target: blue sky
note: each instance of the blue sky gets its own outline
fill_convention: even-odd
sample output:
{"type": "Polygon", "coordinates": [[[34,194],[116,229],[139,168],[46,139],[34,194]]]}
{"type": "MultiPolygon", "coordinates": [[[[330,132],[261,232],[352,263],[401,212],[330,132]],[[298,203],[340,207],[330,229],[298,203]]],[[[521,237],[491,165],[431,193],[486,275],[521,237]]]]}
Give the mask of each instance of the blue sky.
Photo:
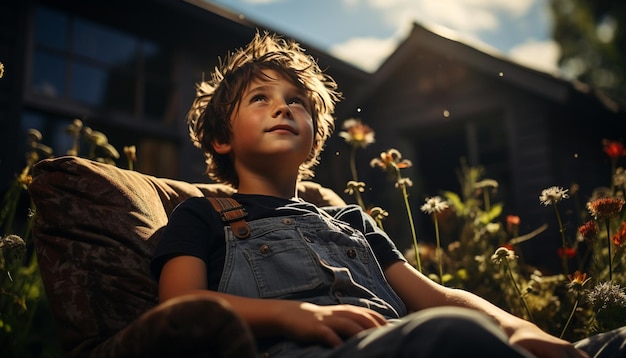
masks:
{"type": "Polygon", "coordinates": [[[487,51],[494,51],[524,65],[548,72],[555,73],[559,47],[551,40],[551,17],[548,0],[203,0],[223,7],[285,35],[314,46],[367,71],[374,71],[408,34],[414,21],[441,31],[461,41],[487,51]]]}

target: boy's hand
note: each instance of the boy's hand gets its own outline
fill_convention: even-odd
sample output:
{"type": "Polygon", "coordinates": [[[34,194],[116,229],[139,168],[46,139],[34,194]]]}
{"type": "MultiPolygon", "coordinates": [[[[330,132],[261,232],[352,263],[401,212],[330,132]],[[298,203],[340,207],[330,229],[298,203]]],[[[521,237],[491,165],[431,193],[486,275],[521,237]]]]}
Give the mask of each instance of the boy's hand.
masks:
{"type": "Polygon", "coordinates": [[[288,338],[299,341],[314,341],[333,346],[338,346],[343,342],[343,338],[350,337],[366,329],[387,325],[386,319],[379,313],[367,308],[349,305],[321,306],[304,302],[290,302],[282,312],[281,316],[285,334],[288,338]]]}
{"type": "Polygon", "coordinates": [[[527,323],[519,327],[510,335],[509,339],[510,343],[522,347],[534,355],[543,358],[561,357],[584,358],[590,357],[584,352],[575,348],[571,343],[546,333],[533,324],[526,322],[527,323]]]}

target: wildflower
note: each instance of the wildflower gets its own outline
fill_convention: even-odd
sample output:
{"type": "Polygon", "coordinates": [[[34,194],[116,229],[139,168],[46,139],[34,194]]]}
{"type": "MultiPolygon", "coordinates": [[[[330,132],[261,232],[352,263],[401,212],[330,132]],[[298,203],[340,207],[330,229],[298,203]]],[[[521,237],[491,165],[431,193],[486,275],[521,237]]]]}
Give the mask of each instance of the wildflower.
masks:
{"type": "Polygon", "coordinates": [[[620,226],[617,233],[614,234],[611,239],[613,243],[617,246],[621,246],[626,244],[626,221],[620,225],[620,226]]]}
{"type": "Polygon", "coordinates": [[[576,270],[573,275],[567,275],[570,281],[567,286],[569,291],[576,294],[576,299],[567,321],[563,328],[560,337],[562,339],[578,307],[581,296],[584,292],[584,286],[592,277],[587,278],[587,274],[576,270]]]}
{"type": "Polygon", "coordinates": [[[587,300],[595,307],[599,310],[611,307],[626,307],[626,294],[623,290],[620,285],[611,281],[597,283],[587,296],[587,300]]]}
{"type": "Polygon", "coordinates": [[[136,160],[136,148],[133,144],[133,146],[125,146],[123,147],[123,151],[125,155],[130,162],[135,162],[136,160]]]}
{"type": "Polygon", "coordinates": [[[352,181],[352,180],[347,182],[347,188],[343,191],[346,193],[350,195],[356,194],[354,193],[356,192],[364,192],[365,184],[366,183],[362,182],[352,181]]]}
{"type": "Polygon", "coordinates": [[[559,247],[557,250],[557,253],[559,257],[564,258],[562,257],[570,258],[570,259],[575,257],[576,253],[576,249],[568,247],[564,248],[563,247],[559,247]]]}
{"type": "Polygon", "coordinates": [[[506,261],[514,261],[518,258],[514,251],[509,249],[505,247],[499,247],[491,257],[492,262],[496,264],[500,264],[506,261]]]}
{"type": "Polygon", "coordinates": [[[369,215],[377,221],[377,222],[384,219],[389,216],[389,213],[385,210],[379,207],[372,207],[366,211],[369,215]]]}
{"type": "Polygon", "coordinates": [[[350,118],[352,119],[345,120],[343,124],[343,128],[347,131],[341,131],[338,135],[343,138],[344,138],[346,142],[354,147],[359,147],[364,148],[370,144],[374,143],[375,139],[374,137],[375,135],[374,131],[367,125],[363,124],[360,119],[354,119],[350,118]]]}
{"type": "Polygon", "coordinates": [[[506,228],[508,233],[512,235],[517,236],[519,229],[520,221],[521,221],[519,216],[515,215],[507,215],[506,220],[506,228]]]}
{"type": "Polygon", "coordinates": [[[610,158],[615,159],[619,158],[623,156],[626,156],[626,150],[623,145],[623,144],[617,141],[612,141],[607,139],[603,139],[602,142],[604,151],[610,158]]]}
{"type": "Polygon", "coordinates": [[[539,198],[542,204],[546,206],[560,202],[560,201],[569,197],[567,193],[568,189],[564,189],[561,187],[553,186],[543,190],[539,198]]]}
{"type": "Polygon", "coordinates": [[[425,204],[421,205],[421,211],[427,214],[437,213],[441,212],[449,207],[448,203],[438,196],[430,197],[425,200],[425,204]]]}
{"type": "Polygon", "coordinates": [[[389,171],[396,180],[396,188],[401,189],[409,223],[413,240],[413,245],[415,252],[417,265],[417,269],[421,272],[422,271],[419,253],[419,249],[415,227],[411,210],[410,204],[408,200],[407,186],[411,186],[412,182],[408,179],[402,177],[400,170],[412,166],[412,164],[409,160],[403,159],[401,153],[395,149],[391,149],[386,152],[381,152],[380,158],[375,158],[370,161],[370,166],[374,167],[378,166],[384,171],[389,171]]]}
{"type": "MultiPolygon", "coordinates": [[[[564,189],[561,187],[553,186],[543,190],[539,198],[541,203],[547,206],[551,204],[553,205],[557,219],[562,242],[561,249],[564,254],[567,250],[567,244],[565,236],[565,232],[564,228],[559,211],[556,204],[562,200],[569,197],[567,193],[568,189],[564,189]]],[[[562,260],[563,271],[565,275],[569,272],[568,265],[567,257],[561,254],[562,260]]]]}
{"type": "Polygon", "coordinates": [[[411,187],[413,184],[412,180],[409,178],[398,178],[398,179],[395,184],[396,189],[397,188],[406,187],[411,187]]]}
{"type": "Polygon", "coordinates": [[[589,240],[594,240],[597,238],[598,228],[596,223],[595,220],[590,220],[578,228],[578,232],[581,234],[584,239],[589,240]]]}
{"type": "Polygon", "coordinates": [[[591,277],[587,277],[587,273],[581,273],[579,270],[575,271],[573,275],[569,275],[566,277],[568,277],[570,281],[567,286],[570,291],[578,293],[582,293],[584,285],[590,280],[591,280],[591,277]]]}
{"type": "Polygon", "coordinates": [[[387,171],[390,169],[401,169],[408,168],[412,166],[412,162],[406,159],[402,159],[402,155],[397,149],[391,149],[386,152],[382,152],[380,155],[380,159],[378,158],[371,159],[370,166],[373,167],[379,166],[382,170],[387,171]]]}
{"type": "Polygon", "coordinates": [[[624,204],[624,200],[616,198],[601,198],[587,203],[587,207],[590,212],[594,218],[599,219],[603,218],[607,219],[616,216],[621,211],[624,204]]]}
{"type": "Polygon", "coordinates": [[[132,146],[125,146],[123,147],[123,151],[125,155],[127,162],[129,171],[134,169],[134,163],[136,160],[136,148],[133,144],[132,146]]]}

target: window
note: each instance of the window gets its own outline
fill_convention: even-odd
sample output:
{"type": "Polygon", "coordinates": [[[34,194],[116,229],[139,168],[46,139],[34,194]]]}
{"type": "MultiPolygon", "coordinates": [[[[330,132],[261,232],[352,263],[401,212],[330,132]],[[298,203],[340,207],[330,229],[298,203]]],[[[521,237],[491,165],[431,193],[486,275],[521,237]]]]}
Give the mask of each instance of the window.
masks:
{"type": "MultiPolygon", "coordinates": [[[[44,136],[43,143],[53,147],[55,156],[64,155],[73,145],[65,130],[75,118],[83,118],[85,126],[105,134],[110,142],[123,156],[122,147],[130,145],[136,145],[138,159],[135,169],[155,176],[178,177],[177,158],[179,154],[179,131],[173,129],[172,116],[177,113],[172,97],[174,87],[172,50],[165,42],[153,41],[117,27],[111,27],[68,11],[44,6],[37,6],[34,11],[32,61],[29,83],[26,83],[27,97],[27,110],[22,113],[21,122],[23,133],[31,128],[39,130],[44,136]]],[[[79,156],[87,156],[87,149],[82,148],[79,156]]],[[[122,157],[117,164],[125,168],[125,161],[122,157]]],[[[128,24],[131,29],[136,23],[128,24]]]]}
{"type": "Polygon", "coordinates": [[[117,30],[71,14],[40,6],[35,9],[33,63],[31,81],[28,88],[33,95],[57,99],[88,106],[97,109],[105,109],[130,115],[140,120],[163,121],[172,93],[173,84],[170,77],[172,66],[170,58],[162,45],[134,35],[117,30]]]}

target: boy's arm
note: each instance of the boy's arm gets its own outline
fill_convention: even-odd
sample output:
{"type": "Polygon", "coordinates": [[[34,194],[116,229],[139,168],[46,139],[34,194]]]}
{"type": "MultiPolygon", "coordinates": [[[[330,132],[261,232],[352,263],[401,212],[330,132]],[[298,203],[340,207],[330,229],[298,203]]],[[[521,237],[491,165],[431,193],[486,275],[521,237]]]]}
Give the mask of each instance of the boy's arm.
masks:
{"type": "Polygon", "coordinates": [[[333,346],[341,344],[343,338],[352,336],[365,329],[385,325],[386,321],[382,315],[366,308],[348,305],[326,306],[320,306],[298,301],[249,298],[207,290],[206,266],[203,260],[192,256],[178,256],[169,260],[163,267],[159,280],[159,302],[164,302],[172,298],[189,294],[198,294],[221,298],[227,301],[233,309],[248,325],[256,338],[265,337],[280,336],[299,341],[317,342],[333,346]]]}
{"type": "Polygon", "coordinates": [[[495,305],[468,291],[444,287],[434,282],[422,274],[409,264],[405,262],[398,261],[390,266],[385,271],[385,276],[390,284],[406,305],[410,311],[417,311],[426,308],[444,306],[455,306],[469,308],[484,313],[492,318],[499,324],[509,337],[509,342],[520,346],[539,357],[588,357],[585,353],[578,350],[570,343],[555,337],[543,331],[533,324],[501,309],[495,305]]]}

